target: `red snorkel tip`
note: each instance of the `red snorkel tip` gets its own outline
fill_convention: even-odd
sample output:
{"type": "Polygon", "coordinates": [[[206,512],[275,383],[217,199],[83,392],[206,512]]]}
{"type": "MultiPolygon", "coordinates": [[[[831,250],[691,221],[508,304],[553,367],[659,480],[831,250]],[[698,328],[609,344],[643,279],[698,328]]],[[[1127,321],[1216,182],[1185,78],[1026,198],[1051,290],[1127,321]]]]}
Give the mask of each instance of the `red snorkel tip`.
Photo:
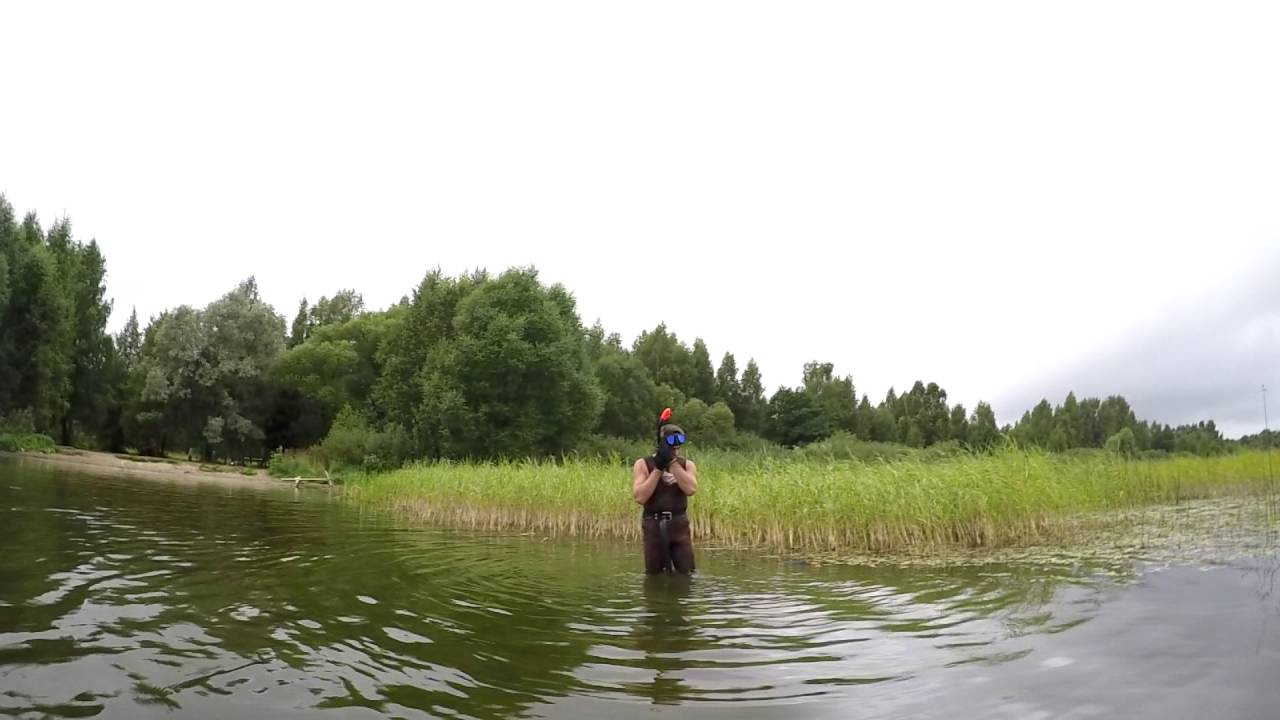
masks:
{"type": "Polygon", "coordinates": [[[661,423],[665,423],[670,419],[672,412],[671,408],[665,408],[660,415],[659,419],[661,423]]]}

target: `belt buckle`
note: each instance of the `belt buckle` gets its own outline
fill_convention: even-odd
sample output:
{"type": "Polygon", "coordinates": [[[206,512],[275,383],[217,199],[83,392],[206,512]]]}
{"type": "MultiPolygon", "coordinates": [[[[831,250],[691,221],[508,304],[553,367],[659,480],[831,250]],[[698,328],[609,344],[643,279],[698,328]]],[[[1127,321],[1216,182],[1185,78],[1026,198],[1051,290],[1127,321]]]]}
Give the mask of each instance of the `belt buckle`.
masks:
{"type": "Polygon", "coordinates": [[[663,511],[658,513],[659,519],[666,520],[671,520],[673,517],[673,513],[670,511],[663,511]]]}

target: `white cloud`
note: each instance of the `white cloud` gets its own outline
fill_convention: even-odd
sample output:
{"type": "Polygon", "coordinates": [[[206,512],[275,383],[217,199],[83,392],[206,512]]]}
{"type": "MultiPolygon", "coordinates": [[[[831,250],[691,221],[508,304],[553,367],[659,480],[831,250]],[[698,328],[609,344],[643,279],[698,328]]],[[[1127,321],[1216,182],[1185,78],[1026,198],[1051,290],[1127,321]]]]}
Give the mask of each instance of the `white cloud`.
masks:
{"type": "MultiPolygon", "coordinates": [[[[286,317],[300,299],[354,287],[375,307],[396,301],[436,264],[448,271],[531,263],[575,292],[585,323],[598,318],[627,338],[663,320],[688,340],[701,334],[714,352],[758,357],[768,384],[797,383],[803,361],[827,359],[875,397],[920,378],[937,381],[966,405],[1060,373],[1160,318],[1177,298],[1222,287],[1276,246],[1280,179],[1278,7],[1267,3],[742,3],[474,3],[453,4],[7,4],[0,67],[8,68],[0,127],[0,188],[20,212],[34,207],[46,222],[65,212],[81,237],[97,237],[107,255],[116,327],[135,303],[143,317],[179,303],[204,304],[250,273],[286,317]]],[[[1002,421],[1022,410],[996,405],[1002,421]]]]}

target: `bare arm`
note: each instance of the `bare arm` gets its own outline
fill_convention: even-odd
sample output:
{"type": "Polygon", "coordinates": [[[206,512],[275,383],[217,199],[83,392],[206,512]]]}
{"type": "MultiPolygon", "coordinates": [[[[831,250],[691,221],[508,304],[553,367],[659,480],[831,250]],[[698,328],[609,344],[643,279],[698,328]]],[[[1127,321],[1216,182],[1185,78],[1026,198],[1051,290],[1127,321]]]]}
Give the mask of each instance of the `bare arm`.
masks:
{"type": "Polygon", "coordinates": [[[637,504],[644,505],[653,494],[662,475],[662,471],[657,469],[649,473],[645,459],[639,459],[633,466],[633,498],[637,504]]]}
{"type": "Polygon", "coordinates": [[[669,470],[676,479],[678,486],[686,496],[692,496],[697,492],[698,486],[696,474],[696,465],[690,460],[686,460],[685,467],[681,467],[680,463],[676,462],[672,463],[669,470]]]}

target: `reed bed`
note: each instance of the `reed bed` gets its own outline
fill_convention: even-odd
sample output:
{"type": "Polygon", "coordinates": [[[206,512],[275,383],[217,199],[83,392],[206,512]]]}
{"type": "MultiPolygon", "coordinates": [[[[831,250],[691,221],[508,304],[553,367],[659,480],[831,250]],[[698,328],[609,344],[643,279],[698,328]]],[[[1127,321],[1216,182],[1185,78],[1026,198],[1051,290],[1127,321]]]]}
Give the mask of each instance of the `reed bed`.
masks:
{"type": "MultiPolygon", "coordinates": [[[[1060,455],[1010,448],[991,454],[960,454],[933,462],[914,459],[874,462],[843,459],[823,460],[698,456],[700,491],[689,502],[695,538],[703,544],[803,552],[907,552],[951,547],[990,548],[1068,540],[1082,531],[1081,516],[1122,517],[1133,509],[1222,496],[1247,496],[1274,507],[1270,465],[1266,452],[1247,452],[1212,458],[1184,457],[1132,460],[1104,452],[1060,455]]],[[[475,530],[639,539],[639,507],[630,499],[630,473],[626,466],[599,461],[569,460],[563,462],[431,463],[350,479],[347,494],[355,502],[381,507],[425,523],[475,530]]]]}

